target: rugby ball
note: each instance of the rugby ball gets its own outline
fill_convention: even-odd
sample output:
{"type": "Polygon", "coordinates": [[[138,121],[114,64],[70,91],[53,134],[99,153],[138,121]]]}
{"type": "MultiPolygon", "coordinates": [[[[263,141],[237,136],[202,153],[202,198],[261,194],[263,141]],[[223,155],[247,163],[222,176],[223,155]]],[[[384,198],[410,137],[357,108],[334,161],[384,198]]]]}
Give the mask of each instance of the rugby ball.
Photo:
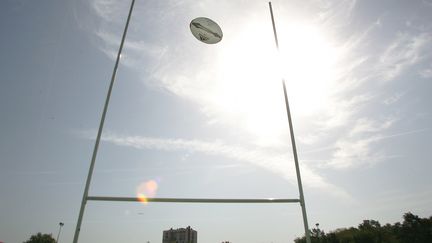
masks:
{"type": "Polygon", "coordinates": [[[194,19],[193,19],[190,24],[190,29],[193,35],[200,41],[207,44],[214,44],[219,42],[222,40],[223,34],[221,29],[217,23],[210,19],[205,17],[199,17],[194,19]]]}

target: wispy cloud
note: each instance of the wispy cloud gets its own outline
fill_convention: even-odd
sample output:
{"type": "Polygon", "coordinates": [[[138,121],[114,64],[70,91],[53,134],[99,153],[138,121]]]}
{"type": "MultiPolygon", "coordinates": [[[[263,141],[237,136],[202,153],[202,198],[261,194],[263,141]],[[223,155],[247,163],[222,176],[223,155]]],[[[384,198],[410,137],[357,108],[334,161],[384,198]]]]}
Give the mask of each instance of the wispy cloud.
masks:
{"type": "MultiPolygon", "coordinates": [[[[122,56],[122,64],[134,69],[139,67],[143,68],[142,63],[148,63],[144,67],[147,72],[151,72],[158,66],[160,62],[147,62],[148,59],[155,60],[161,60],[163,55],[166,53],[167,48],[161,45],[142,40],[136,40],[129,38],[127,42],[125,42],[123,51],[122,56]]],[[[120,44],[120,37],[111,32],[101,29],[96,32],[96,36],[102,41],[103,45],[100,46],[100,49],[109,57],[114,60],[117,56],[117,52],[120,44]]]]}
{"type": "Polygon", "coordinates": [[[336,97],[329,106],[325,113],[321,114],[321,118],[314,123],[318,125],[318,129],[321,130],[327,131],[335,129],[339,129],[351,123],[352,120],[358,118],[358,113],[363,105],[371,100],[373,96],[366,94],[359,94],[352,97],[336,97]]]}
{"type": "MultiPolygon", "coordinates": [[[[429,58],[430,41],[432,36],[429,32],[418,32],[414,33],[399,31],[394,39],[384,39],[382,44],[374,43],[385,22],[382,15],[363,30],[357,29],[347,33],[351,33],[339,47],[342,53],[340,62],[347,63],[339,66],[337,91],[333,95],[327,109],[314,117],[320,117],[308,127],[308,134],[298,140],[308,145],[326,144],[324,149],[315,148],[309,151],[319,151],[321,156],[325,156],[326,152],[330,159],[326,161],[321,159],[313,165],[317,166],[336,169],[344,169],[355,168],[362,165],[373,165],[378,162],[390,158],[395,155],[388,155],[379,145],[390,127],[397,123],[399,114],[382,114],[378,117],[369,114],[365,115],[364,110],[372,104],[376,106],[378,94],[372,87],[389,85],[389,82],[379,82],[395,80],[415,65],[429,58]],[[375,50],[372,54],[369,49],[375,50]]],[[[351,23],[351,11],[356,5],[355,1],[346,1],[333,10],[329,8],[322,17],[327,20],[327,25],[342,31],[351,23]],[[339,14],[339,9],[346,9],[347,15],[339,14]],[[343,19],[346,21],[340,22],[335,19],[343,19]]],[[[396,92],[380,103],[384,105],[390,105],[396,102],[404,96],[405,92],[396,92]]],[[[426,68],[420,71],[413,70],[426,79],[430,74],[430,69],[426,68]]]]}
{"type": "MultiPolygon", "coordinates": [[[[257,147],[245,147],[227,144],[221,141],[214,141],[212,142],[196,140],[174,139],[169,139],[135,136],[120,136],[113,133],[109,133],[103,136],[102,140],[111,143],[121,146],[126,146],[138,149],[155,150],[159,150],[171,152],[174,151],[179,151],[199,153],[215,156],[221,156],[230,159],[251,164],[272,172],[281,176],[292,183],[296,184],[296,177],[294,171],[287,164],[290,160],[290,153],[284,153],[270,152],[257,147]]],[[[342,189],[332,185],[302,162],[301,167],[301,171],[303,178],[303,183],[308,187],[328,190],[336,196],[340,196],[348,199],[349,195],[342,189]]]]}
{"type": "Polygon", "coordinates": [[[102,17],[104,21],[112,23],[117,21],[121,19],[121,18],[125,13],[126,12],[121,10],[127,9],[127,7],[130,3],[127,1],[119,1],[121,2],[114,0],[98,0],[96,1],[92,1],[91,4],[93,9],[99,17],[102,17]]]}
{"type": "Polygon", "coordinates": [[[419,72],[420,76],[423,78],[428,79],[426,78],[431,78],[432,76],[432,67],[431,67],[424,69],[419,72]]]}
{"type": "Polygon", "coordinates": [[[334,151],[331,160],[327,161],[323,160],[320,166],[333,168],[336,169],[342,169],[355,168],[361,166],[370,166],[383,160],[403,156],[402,154],[387,155],[381,151],[374,149],[374,145],[383,140],[397,137],[413,135],[413,134],[425,132],[431,130],[426,128],[386,135],[378,131],[384,130],[390,127],[394,120],[390,120],[381,125],[375,126],[369,126],[363,131],[367,131],[366,135],[362,133],[361,138],[349,137],[338,140],[334,148],[330,147],[326,148],[326,149],[334,151]]]}
{"type": "Polygon", "coordinates": [[[399,101],[405,94],[406,93],[398,92],[394,94],[389,97],[382,102],[386,105],[390,105],[395,103],[399,101]]]}
{"type": "Polygon", "coordinates": [[[395,121],[395,119],[391,119],[383,121],[378,122],[370,119],[363,118],[356,121],[355,124],[352,129],[349,133],[349,137],[353,137],[367,133],[370,133],[379,132],[389,128],[395,121]]]}
{"type": "Polygon", "coordinates": [[[324,21],[333,26],[338,26],[343,24],[344,25],[351,20],[352,13],[356,5],[357,1],[355,0],[330,1],[326,0],[318,3],[323,9],[319,14],[320,20],[324,21]]]}
{"type": "Polygon", "coordinates": [[[369,165],[375,163],[381,159],[383,155],[379,153],[371,153],[371,145],[378,140],[374,137],[369,138],[357,139],[341,139],[336,142],[335,146],[337,150],[333,153],[333,157],[327,165],[332,168],[339,169],[343,169],[357,167],[365,164],[369,165]]]}
{"type": "Polygon", "coordinates": [[[398,76],[409,67],[419,62],[424,56],[423,52],[425,47],[429,44],[432,39],[432,35],[424,33],[417,35],[411,35],[407,33],[399,33],[396,38],[388,47],[384,52],[379,60],[376,70],[381,77],[385,81],[392,80],[398,76]]]}
{"type": "Polygon", "coordinates": [[[342,137],[337,140],[334,146],[334,151],[332,155],[332,158],[325,166],[337,169],[343,169],[357,167],[363,165],[371,165],[386,157],[388,157],[381,152],[372,149],[373,145],[380,140],[382,132],[390,127],[396,120],[394,119],[379,122],[369,119],[362,118],[356,121],[354,125],[347,133],[345,137],[342,137]]]}

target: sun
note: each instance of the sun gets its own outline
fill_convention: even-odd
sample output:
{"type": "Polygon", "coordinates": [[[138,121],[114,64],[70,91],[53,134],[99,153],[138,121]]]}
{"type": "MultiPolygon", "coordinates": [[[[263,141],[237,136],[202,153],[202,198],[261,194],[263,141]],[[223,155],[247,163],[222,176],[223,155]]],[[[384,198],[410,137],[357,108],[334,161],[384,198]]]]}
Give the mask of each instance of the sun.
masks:
{"type": "Polygon", "coordinates": [[[223,50],[218,58],[217,67],[217,80],[212,88],[213,97],[218,97],[211,102],[226,116],[239,126],[257,137],[260,143],[268,143],[275,140],[287,126],[287,121],[281,81],[283,77],[286,82],[291,107],[294,107],[294,116],[300,119],[306,119],[315,115],[327,107],[336,76],[340,52],[321,29],[314,25],[301,23],[293,23],[278,29],[280,51],[276,50],[272,29],[265,23],[252,23],[242,26],[241,31],[237,31],[232,39],[226,36],[223,50]]]}

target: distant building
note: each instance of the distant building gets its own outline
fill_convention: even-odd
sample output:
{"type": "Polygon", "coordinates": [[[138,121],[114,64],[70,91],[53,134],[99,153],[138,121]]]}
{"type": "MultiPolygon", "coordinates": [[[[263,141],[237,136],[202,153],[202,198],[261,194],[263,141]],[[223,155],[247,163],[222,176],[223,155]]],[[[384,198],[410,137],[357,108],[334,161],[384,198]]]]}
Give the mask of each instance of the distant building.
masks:
{"type": "Polygon", "coordinates": [[[197,243],[197,231],[193,230],[189,225],[187,228],[172,229],[163,231],[163,239],[162,243],[197,243]]]}

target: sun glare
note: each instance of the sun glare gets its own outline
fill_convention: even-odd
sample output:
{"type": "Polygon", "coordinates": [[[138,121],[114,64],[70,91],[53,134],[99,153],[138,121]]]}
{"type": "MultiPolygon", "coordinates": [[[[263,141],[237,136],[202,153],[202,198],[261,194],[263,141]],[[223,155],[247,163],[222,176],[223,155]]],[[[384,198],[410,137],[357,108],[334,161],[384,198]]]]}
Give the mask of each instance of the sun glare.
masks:
{"type": "Polygon", "coordinates": [[[328,105],[328,99],[331,94],[331,88],[336,78],[336,66],[339,55],[338,51],[326,37],[324,33],[314,26],[300,25],[291,25],[282,34],[282,42],[280,50],[281,54],[282,75],[286,80],[290,96],[290,101],[294,104],[300,107],[298,115],[305,116],[310,116],[319,112],[328,105]]]}
{"type": "Polygon", "coordinates": [[[328,105],[332,82],[335,78],[335,67],[338,57],[337,51],[327,39],[324,33],[314,26],[302,24],[296,24],[285,26],[278,31],[280,52],[276,50],[273,34],[267,25],[254,23],[246,26],[231,39],[227,38],[224,51],[219,58],[217,84],[213,91],[218,99],[214,101],[215,105],[220,108],[222,112],[253,134],[257,135],[259,141],[267,144],[280,134],[281,129],[286,126],[286,118],[281,81],[282,76],[286,81],[291,107],[295,106],[295,116],[302,118],[307,118],[319,112],[328,105]]]}
{"type": "Polygon", "coordinates": [[[148,198],[154,197],[158,188],[158,186],[157,182],[153,180],[150,180],[142,183],[138,186],[136,191],[138,200],[144,204],[147,204],[148,202],[148,198]]]}

